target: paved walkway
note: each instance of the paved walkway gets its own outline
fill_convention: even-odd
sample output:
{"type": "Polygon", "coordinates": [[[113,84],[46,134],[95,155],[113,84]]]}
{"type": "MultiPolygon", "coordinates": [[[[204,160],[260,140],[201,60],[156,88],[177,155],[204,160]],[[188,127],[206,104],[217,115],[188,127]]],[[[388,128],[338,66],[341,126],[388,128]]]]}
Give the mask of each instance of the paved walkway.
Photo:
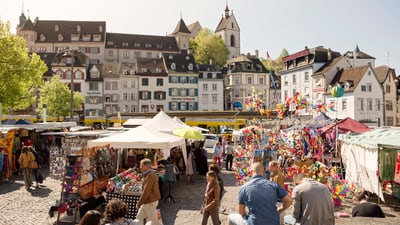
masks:
{"type": "MultiPolygon", "coordinates": [[[[15,175],[8,181],[0,181],[0,225],[51,225],[56,220],[56,216],[51,218],[48,214],[49,208],[59,199],[61,190],[60,181],[54,180],[48,177],[48,169],[43,168],[41,172],[45,175],[44,185],[27,193],[24,188],[22,175],[15,175]]],[[[170,225],[201,224],[202,216],[199,211],[202,202],[202,198],[206,185],[206,179],[202,176],[195,176],[192,182],[188,181],[187,177],[181,175],[181,179],[176,183],[172,185],[172,195],[175,199],[175,203],[163,199],[160,203],[160,207],[163,219],[164,225],[170,225]]],[[[373,218],[340,218],[336,220],[336,224],[341,224],[348,225],[352,224],[375,225],[398,225],[400,220],[400,202],[388,195],[386,204],[382,206],[387,218],[383,219],[373,218]]],[[[236,212],[238,207],[237,204],[237,195],[239,188],[234,177],[233,172],[223,170],[221,175],[224,180],[226,192],[222,201],[222,207],[226,209],[226,213],[236,212]]],[[[341,211],[350,212],[353,205],[350,200],[346,200],[342,207],[336,209],[336,211],[341,211]]],[[[220,214],[221,223],[226,225],[226,215],[220,214]]],[[[163,191],[167,191],[167,186],[165,186],[163,191]]],[[[209,224],[212,224],[210,219],[209,224]]]]}

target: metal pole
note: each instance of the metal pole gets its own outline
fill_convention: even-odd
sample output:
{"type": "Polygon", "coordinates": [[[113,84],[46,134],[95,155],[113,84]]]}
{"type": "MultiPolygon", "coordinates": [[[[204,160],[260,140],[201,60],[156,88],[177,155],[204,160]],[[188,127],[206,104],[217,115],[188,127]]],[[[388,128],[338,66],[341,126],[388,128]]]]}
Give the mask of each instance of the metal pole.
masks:
{"type": "Polygon", "coordinates": [[[71,92],[70,107],[70,117],[71,121],[73,120],[73,116],[74,100],[74,71],[73,73],[74,67],[74,57],[75,55],[73,51],[71,51],[71,83],[70,88],[71,92]]]}
{"type": "Polygon", "coordinates": [[[2,126],[2,100],[0,96],[0,126],[2,126]]]}
{"type": "Polygon", "coordinates": [[[47,105],[45,104],[43,104],[43,123],[47,123],[47,105]]]}

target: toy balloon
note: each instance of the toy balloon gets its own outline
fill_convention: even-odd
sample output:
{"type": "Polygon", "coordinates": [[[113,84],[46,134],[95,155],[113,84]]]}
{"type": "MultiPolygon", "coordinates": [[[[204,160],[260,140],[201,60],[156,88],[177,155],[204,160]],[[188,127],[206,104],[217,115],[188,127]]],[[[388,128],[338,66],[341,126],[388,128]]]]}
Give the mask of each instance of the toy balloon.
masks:
{"type": "Polygon", "coordinates": [[[331,96],[336,97],[342,97],[344,95],[344,91],[343,87],[339,84],[336,85],[336,86],[331,89],[331,96]]]}

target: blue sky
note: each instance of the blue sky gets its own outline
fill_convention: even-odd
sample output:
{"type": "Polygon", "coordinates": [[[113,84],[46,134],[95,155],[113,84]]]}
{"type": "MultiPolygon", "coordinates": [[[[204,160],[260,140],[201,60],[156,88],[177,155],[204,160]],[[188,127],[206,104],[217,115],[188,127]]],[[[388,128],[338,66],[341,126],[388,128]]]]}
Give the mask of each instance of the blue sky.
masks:
{"type": "MultiPolygon", "coordinates": [[[[399,11],[400,1],[396,0],[336,0],[332,1],[322,0],[160,0],[116,0],[112,1],[98,0],[69,0],[65,1],[45,0],[24,0],[24,13],[32,18],[38,17],[42,20],[74,20],[103,21],[107,22],[106,32],[113,32],[137,34],[164,35],[173,31],[182,14],[183,18],[187,25],[197,21],[204,27],[215,29],[223,13],[227,2],[229,7],[233,11],[241,29],[241,52],[254,54],[255,50],[259,50],[260,56],[265,58],[265,53],[269,52],[272,58],[276,58],[284,47],[291,53],[303,50],[305,46],[311,47],[322,46],[343,53],[349,50],[354,50],[357,44],[362,51],[376,58],[376,66],[387,65],[396,69],[396,74],[400,74],[400,15],[399,11]]],[[[0,21],[11,21],[11,31],[15,34],[15,28],[18,22],[18,18],[22,11],[22,0],[0,0],[0,21]]]]}

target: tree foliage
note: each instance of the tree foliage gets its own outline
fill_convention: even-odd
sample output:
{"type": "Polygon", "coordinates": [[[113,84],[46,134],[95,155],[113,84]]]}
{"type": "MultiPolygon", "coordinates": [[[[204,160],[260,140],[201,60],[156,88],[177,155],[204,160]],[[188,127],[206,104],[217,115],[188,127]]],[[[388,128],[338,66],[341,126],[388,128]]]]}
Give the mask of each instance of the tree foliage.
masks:
{"type": "Polygon", "coordinates": [[[190,46],[193,50],[196,63],[203,64],[209,64],[212,60],[212,64],[216,66],[217,68],[221,68],[226,62],[228,58],[229,54],[229,50],[225,46],[223,41],[221,37],[217,35],[207,28],[203,28],[195,38],[190,40],[190,46]]]}
{"type": "Polygon", "coordinates": [[[281,52],[277,59],[267,59],[261,58],[261,61],[265,67],[269,70],[272,70],[278,72],[282,70],[283,66],[283,57],[287,56],[289,55],[288,51],[284,48],[281,52]]]}
{"type": "Polygon", "coordinates": [[[25,109],[34,104],[36,100],[36,96],[34,93],[37,87],[41,84],[43,75],[47,68],[46,64],[43,62],[37,54],[29,54],[26,45],[25,40],[21,37],[11,34],[9,22],[3,23],[0,19],[0,96],[2,99],[2,106],[5,111],[10,111],[14,110],[25,109]]]}
{"type": "MultiPolygon", "coordinates": [[[[46,104],[47,108],[47,114],[59,118],[62,116],[67,117],[70,113],[70,103],[71,91],[67,83],[61,82],[61,79],[59,75],[53,75],[51,81],[45,82],[39,91],[40,98],[39,102],[39,106],[38,106],[37,110],[41,115],[43,112],[43,104],[46,104]]],[[[78,92],[74,92],[74,108],[80,108],[82,103],[84,102],[84,98],[82,94],[78,92]]]]}

